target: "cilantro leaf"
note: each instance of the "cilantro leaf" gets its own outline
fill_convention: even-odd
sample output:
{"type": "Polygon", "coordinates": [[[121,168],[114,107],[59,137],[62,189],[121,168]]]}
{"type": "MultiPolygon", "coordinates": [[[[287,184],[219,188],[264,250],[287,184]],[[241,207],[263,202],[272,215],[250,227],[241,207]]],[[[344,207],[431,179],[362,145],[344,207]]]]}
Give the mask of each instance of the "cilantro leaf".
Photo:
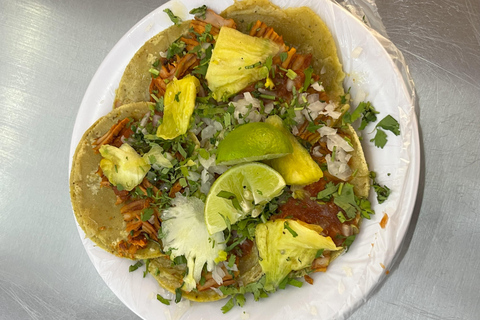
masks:
{"type": "Polygon", "coordinates": [[[334,182],[330,182],[328,183],[327,183],[324,190],[320,191],[317,195],[317,199],[324,201],[329,201],[332,195],[338,190],[338,186],[333,183],[334,182]]]}
{"type": "Polygon", "coordinates": [[[370,215],[375,213],[371,208],[371,204],[369,200],[365,199],[360,199],[357,201],[357,205],[359,206],[361,211],[361,215],[367,219],[370,219],[370,215]]]}
{"type": "Polygon", "coordinates": [[[235,302],[235,297],[231,297],[228,301],[221,309],[224,314],[231,310],[234,306],[235,302]]]}
{"type": "Polygon", "coordinates": [[[387,115],[386,117],[379,122],[376,126],[377,128],[380,127],[386,130],[388,130],[392,132],[397,136],[400,134],[400,130],[398,121],[391,116],[392,115],[387,115]]]}
{"type": "Polygon", "coordinates": [[[141,213],[141,220],[144,221],[144,222],[149,220],[152,216],[154,212],[154,209],[152,208],[145,208],[141,213]]]}
{"type": "Polygon", "coordinates": [[[374,138],[369,141],[374,143],[375,146],[383,149],[386,144],[387,140],[387,135],[382,129],[378,128],[376,134],[374,138]]]}
{"type": "Polygon", "coordinates": [[[199,18],[204,19],[206,18],[206,14],[207,6],[205,5],[202,6],[197,8],[192,9],[189,13],[190,14],[192,14],[199,18]]]}
{"type": "MultiPolygon", "coordinates": [[[[182,297],[182,291],[181,286],[175,289],[175,302],[178,303],[181,301],[182,297]]],[[[183,284],[182,285],[183,287],[183,284]]]]}
{"type": "Polygon", "coordinates": [[[167,59],[171,59],[172,58],[176,55],[180,55],[182,53],[186,46],[185,42],[179,40],[172,43],[167,50],[167,59]]]}
{"type": "Polygon", "coordinates": [[[293,237],[297,237],[299,235],[289,226],[288,221],[285,221],[284,224],[284,229],[286,229],[291,233],[293,237]]]}
{"type": "Polygon", "coordinates": [[[303,86],[303,91],[306,91],[310,85],[311,83],[311,77],[313,73],[313,68],[310,66],[304,70],[305,78],[303,86]]]}
{"type": "Polygon", "coordinates": [[[176,25],[180,25],[182,23],[182,19],[175,15],[173,13],[170,9],[166,8],[168,9],[163,10],[163,12],[167,13],[167,14],[172,22],[176,25]]]}
{"type": "Polygon", "coordinates": [[[377,194],[377,200],[379,204],[380,204],[387,200],[391,192],[391,191],[386,185],[382,186],[379,184],[375,182],[374,181],[373,187],[375,191],[377,194]]]}
{"type": "Polygon", "coordinates": [[[168,299],[163,298],[160,294],[157,294],[157,300],[166,305],[170,305],[170,300],[168,299]]]}
{"type": "Polygon", "coordinates": [[[239,305],[237,306],[243,307],[246,301],[245,296],[243,294],[239,294],[235,296],[237,304],[239,305]]]}
{"type": "Polygon", "coordinates": [[[334,203],[342,209],[347,213],[348,220],[353,219],[356,215],[358,208],[355,200],[355,196],[352,184],[347,183],[343,185],[342,191],[334,194],[334,203]]]}
{"type": "MultiPolygon", "coordinates": [[[[391,190],[386,186],[382,186],[375,180],[376,178],[376,174],[374,171],[370,171],[369,175],[372,180],[372,185],[374,189],[377,194],[377,200],[379,204],[383,203],[387,199],[391,192],[391,190]]],[[[363,204],[365,206],[367,210],[370,209],[366,204],[363,204]]],[[[362,208],[362,203],[360,205],[362,208]]],[[[370,205],[370,203],[367,204],[370,205]]]]}
{"type": "Polygon", "coordinates": [[[132,272],[136,270],[144,264],[140,261],[138,261],[133,265],[129,266],[129,272],[132,272]]]}
{"type": "Polygon", "coordinates": [[[315,256],[315,260],[316,259],[322,256],[324,251],[324,249],[319,249],[316,254],[315,256]]]}
{"type": "Polygon", "coordinates": [[[342,245],[344,247],[346,247],[346,251],[348,251],[348,249],[354,241],[356,237],[356,235],[353,235],[346,237],[345,240],[342,245]]]}
{"type": "Polygon", "coordinates": [[[352,114],[352,122],[354,121],[353,118],[355,111],[360,108],[362,117],[361,126],[360,124],[359,130],[363,130],[370,122],[374,122],[378,119],[377,118],[376,114],[380,113],[372,106],[370,102],[361,102],[357,108],[352,114]]]}
{"type": "Polygon", "coordinates": [[[143,274],[144,279],[148,273],[149,266],[150,262],[150,259],[146,259],[145,261],[144,259],[146,268],[143,274]]]}

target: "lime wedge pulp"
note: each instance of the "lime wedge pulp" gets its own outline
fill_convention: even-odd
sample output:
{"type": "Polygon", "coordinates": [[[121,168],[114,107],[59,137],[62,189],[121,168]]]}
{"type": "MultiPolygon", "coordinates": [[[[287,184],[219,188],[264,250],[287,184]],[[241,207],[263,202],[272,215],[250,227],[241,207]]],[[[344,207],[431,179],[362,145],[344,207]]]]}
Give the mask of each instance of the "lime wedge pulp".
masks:
{"type": "Polygon", "coordinates": [[[242,219],[250,215],[257,215],[264,205],[274,198],[282,193],[285,186],[285,181],[279,173],[267,165],[255,162],[251,162],[234,166],[221,175],[213,184],[206,199],[205,208],[205,220],[209,233],[212,234],[219,232],[227,228],[227,223],[233,224],[242,219]]]}

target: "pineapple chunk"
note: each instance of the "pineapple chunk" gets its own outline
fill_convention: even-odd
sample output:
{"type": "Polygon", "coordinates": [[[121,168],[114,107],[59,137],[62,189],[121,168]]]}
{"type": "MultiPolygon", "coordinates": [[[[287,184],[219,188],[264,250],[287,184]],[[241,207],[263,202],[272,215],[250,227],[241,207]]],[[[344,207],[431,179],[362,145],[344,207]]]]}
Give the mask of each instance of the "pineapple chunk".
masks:
{"type": "Polygon", "coordinates": [[[215,48],[213,50],[209,66],[207,70],[206,77],[209,89],[213,92],[213,98],[219,101],[239,92],[250,84],[265,78],[268,76],[268,68],[263,64],[269,56],[273,56],[279,52],[280,48],[278,45],[270,40],[249,36],[229,27],[222,27],[216,40],[215,48]]]}
{"type": "Polygon", "coordinates": [[[188,128],[190,119],[194,110],[197,91],[200,86],[199,80],[195,76],[189,75],[179,80],[175,79],[167,84],[166,91],[164,97],[164,115],[162,124],[157,128],[157,136],[164,139],[173,139],[180,135],[185,134],[188,128]]]}
{"type": "Polygon", "coordinates": [[[255,239],[259,254],[260,260],[259,262],[266,275],[266,281],[264,287],[267,291],[271,291],[277,288],[281,281],[292,271],[298,271],[310,266],[315,258],[318,250],[323,249],[333,251],[342,249],[337,247],[331,238],[320,235],[321,229],[319,226],[306,224],[300,221],[286,219],[279,219],[272,221],[257,225],[255,232],[255,239]]]}
{"type": "Polygon", "coordinates": [[[129,192],[144,180],[143,179],[150,169],[150,166],[147,161],[136,152],[131,146],[124,142],[119,148],[109,145],[102,145],[99,150],[103,158],[100,160],[100,167],[105,175],[112,184],[120,189],[119,185],[129,192]]]}
{"type": "Polygon", "coordinates": [[[265,162],[268,164],[282,175],[287,185],[307,185],[316,182],[323,176],[323,172],[318,165],[312,158],[309,153],[298,141],[284,126],[280,117],[276,116],[271,116],[264,121],[271,124],[284,131],[282,132],[288,136],[293,147],[293,153],[289,154],[285,156],[267,161],[265,162]]]}

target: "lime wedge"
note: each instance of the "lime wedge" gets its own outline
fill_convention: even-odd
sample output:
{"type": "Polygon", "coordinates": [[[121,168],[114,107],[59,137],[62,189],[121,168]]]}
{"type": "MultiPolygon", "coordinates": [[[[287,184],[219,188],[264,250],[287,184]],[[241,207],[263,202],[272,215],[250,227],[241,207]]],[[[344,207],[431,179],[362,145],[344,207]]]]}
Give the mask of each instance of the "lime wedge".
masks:
{"type": "Polygon", "coordinates": [[[205,208],[205,220],[209,233],[212,234],[219,232],[227,228],[227,223],[233,224],[249,215],[255,216],[261,213],[263,206],[275,197],[281,194],[286,184],[281,175],[269,166],[261,163],[253,162],[234,166],[221,175],[213,184],[206,199],[205,208]]]}
{"type": "Polygon", "coordinates": [[[230,165],[241,163],[264,160],[282,157],[293,152],[293,148],[289,138],[282,130],[269,123],[261,122],[255,122],[242,125],[236,128],[227,135],[219,144],[217,152],[217,164],[230,165]]]}

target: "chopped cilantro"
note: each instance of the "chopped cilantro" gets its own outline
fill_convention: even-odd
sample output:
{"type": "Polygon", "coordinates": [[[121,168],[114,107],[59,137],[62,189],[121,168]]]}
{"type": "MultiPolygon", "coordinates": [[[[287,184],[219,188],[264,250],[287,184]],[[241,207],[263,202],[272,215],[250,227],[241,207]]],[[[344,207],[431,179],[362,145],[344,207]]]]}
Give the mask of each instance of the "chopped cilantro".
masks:
{"type": "Polygon", "coordinates": [[[284,224],[284,229],[286,229],[291,233],[293,237],[297,237],[299,235],[289,226],[288,221],[285,221],[284,224]]]}
{"type": "Polygon", "coordinates": [[[310,132],[313,133],[319,129],[320,128],[324,126],[324,124],[315,124],[315,122],[311,121],[310,121],[306,129],[310,132]]]}
{"type": "Polygon", "coordinates": [[[167,59],[171,59],[172,58],[176,55],[180,55],[182,53],[186,46],[185,42],[181,41],[182,40],[177,40],[171,44],[167,50],[167,59]]]}
{"type": "Polygon", "coordinates": [[[175,15],[173,13],[170,9],[166,8],[168,9],[163,10],[163,12],[167,13],[167,14],[172,22],[176,25],[180,25],[182,23],[182,19],[175,15]]]}
{"type": "Polygon", "coordinates": [[[332,182],[328,182],[326,185],[324,190],[320,191],[317,195],[317,199],[318,199],[322,201],[329,201],[332,195],[337,191],[338,187],[332,182]]]}
{"type": "Polygon", "coordinates": [[[303,283],[300,281],[294,278],[289,278],[291,277],[287,276],[279,283],[278,288],[281,289],[285,289],[287,285],[292,285],[299,288],[302,287],[303,283]]]}
{"type": "Polygon", "coordinates": [[[210,153],[206,150],[202,148],[200,148],[196,150],[198,151],[198,152],[201,157],[207,160],[210,158],[210,153]]]}
{"type": "Polygon", "coordinates": [[[391,191],[386,185],[382,186],[379,184],[375,182],[373,183],[373,187],[375,191],[377,194],[377,200],[379,204],[380,204],[387,200],[391,192],[391,191]]]}
{"type": "Polygon", "coordinates": [[[365,199],[360,199],[358,200],[357,201],[357,205],[360,207],[361,215],[367,219],[370,219],[370,215],[375,213],[371,208],[371,204],[369,200],[365,199]]]}
{"type": "Polygon", "coordinates": [[[262,65],[261,61],[259,61],[251,65],[250,65],[243,67],[246,69],[253,69],[262,65]]]}
{"type": "Polygon", "coordinates": [[[147,208],[143,210],[141,214],[141,220],[144,221],[148,221],[152,216],[154,212],[154,209],[152,208],[147,208]]]}
{"type": "Polygon", "coordinates": [[[150,68],[149,71],[151,74],[155,76],[155,77],[159,75],[159,71],[158,70],[154,68],[150,68]]]}
{"type": "Polygon", "coordinates": [[[246,297],[242,294],[238,294],[235,296],[236,302],[240,307],[243,307],[246,301],[245,298],[246,297]]]}
{"type": "Polygon", "coordinates": [[[179,180],[179,184],[184,188],[188,186],[188,185],[185,178],[180,178],[179,180]]]}
{"type": "Polygon", "coordinates": [[[315,257],[315,259],[320,257],[323,256],[324,249],[319,249],[316,254],[315,257]]]}
{"type": "Polygon", "coordinates": [[[138,261],[133,265],[129,266],[129,272],[132,272],[136,270],[144,264],[140,261],[138,261]]]}
{"type": "MultiPolygon", "coordinates": [[[[182,291],[181,286],[175,289],[175,302],[178,303],[181,301],[182,297],[182,291]]],[[[183,284],[182,285],[183,287],[183,284]]]]}
{"type": "Polygon", "coordinates": [[[143,274],[143,278],[145,278],[149,271],[148,272],[150,261],[150,259],[146,259],[145,261],[144,259],[146,268],[143,274]]]}
{"type": "Polygon", "coordinates": [[[289,79],[293,80],[297,77],[297,73],[291,69],[287,69],[289,70],[287,71],[286,75],[289,79]]]}
{"type": "Polygon", "coordinates": [[[386,144],[387,140],[387,135],[382,129],[378,128],[377,127],[377,131],[375,137],[370,140],[370,142],[374,142],[374,144],[375,146],[383,149],[386,144]]]}
{"type": "Polygon", "coordinates": [[[353,185],[346,183],[343,187],[341,194],[334,194],[334,203],[338,206],[345,211],[349,220],[354,218],[357,212],[358,208],[355,199],[355,195],[353,189],[353,185]]]}
{"type": "Polygon", "coordinates": [[[352,122],[353,122],[362,116],[361,126],[360,124],[359,130],[363,130],[370,122],[375,122],[377,119],[376,114],[380,113],[373,107],[370,102],[361,102],[357,107],[352,114],[352,122]]]}
{"type": "Polygon", "coordinates": [[[396,135],[397,137],[400,133],[400,130],[398,121],[394,119],[391,115],[388,115],[380,121],[376,126],[377,128],[379,127],[390,131],[396,135]]]}
{"type": "Polygon", "coordinates": [[[195,8],[190,11],[189,10],[189,14],[192,14],[199,18],[204,19],[206,18],[206,13],[207,7],[208,6],[204,5],[203,6],[195,8]]]}
{"type": "Polygon", "coordinates": [[[221,309],[224,314],[231,310],[234,306],[235,302],[235,295],[228,300],[228,301],[221,309]]]}
{"type": "Polygon", "coordinates": [[[311,84],[311,77],[313,73],[313,68],[310,66],[304,70],[305,78],[303,86],[303,91],[306,91],[311,84]]]}
{"type": "Polygon", "coordinates": [[[233,267],[236,261],[236,256],[232,254],[231,256],[230,254],[230,257],[228,261],[228,267],[231,268],[233,267]]]}
{"type": "Polygon", "coordinates": [[[166,305],[170,305],[170,300],[164,298],[159,294],[157,294],[157,300],[166,305]]]}

